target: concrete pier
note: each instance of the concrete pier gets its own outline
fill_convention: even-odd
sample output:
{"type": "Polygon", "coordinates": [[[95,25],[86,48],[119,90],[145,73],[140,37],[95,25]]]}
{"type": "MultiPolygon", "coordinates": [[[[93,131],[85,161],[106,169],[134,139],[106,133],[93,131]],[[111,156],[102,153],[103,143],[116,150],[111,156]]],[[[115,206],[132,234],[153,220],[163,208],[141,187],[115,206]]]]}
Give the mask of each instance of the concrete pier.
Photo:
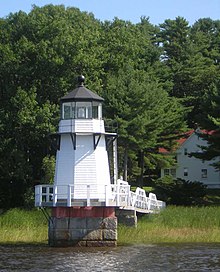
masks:
{"type": "Polygon", "coordinates": [[[52,214],[51,219],[49,222],[49,245],[57,247],[72,246],[117,246],[117,219],[115,215],[115,208],[109,207],[53,207],[52,210],[52,214]]]}
{"type": "Polygon", "coordinates": [[[116,214],[118,221],[119,224],[122,224],[126,226],[133,227],[137,227],[137,217],[136,210],[131,210],[121,209],[117,208],[116,210],[116,214]]]}

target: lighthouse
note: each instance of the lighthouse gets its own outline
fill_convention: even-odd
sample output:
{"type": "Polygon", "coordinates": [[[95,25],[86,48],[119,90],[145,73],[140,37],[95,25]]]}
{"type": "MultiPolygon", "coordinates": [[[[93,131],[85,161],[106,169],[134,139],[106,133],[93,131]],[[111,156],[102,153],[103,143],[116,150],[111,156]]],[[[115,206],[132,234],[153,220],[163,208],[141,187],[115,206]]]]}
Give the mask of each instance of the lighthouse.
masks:
{"type": "Polygon", "coordinates": [[[61,98],[61,119],[59,125],[59,147],[56,156],[56,164],[54,185],[58,185],[59,190],[67,190],[67,185],[72,185],[72,194],[78,199],[85,199],[85,191],[90,185],[90,198],[99,200],[103,199],[105,192],[105,185],[110,185],[110,178],[108,157],[106,145],[106,138],[107,134],[105,133],[104,122],[102,118],[102,103],[104,99],[91,91],[84,87],[84,76],[78,76],[78,87],[68,94],[61,98]]]}
{"type": "Polygon", "coordinates": [[[74,245],[85,246],[112,246],[116,245],[117,237],[117,219],[115,216],[115,208],[107,205],[109,193],[111,189],[111,184],[109,164],[107,148],[107,140],[116,138],[116,134],[106,133],[102,116],[102,103],[104,99],[88,89],[84,85],[85,78],[82,76],[78,76],[78,87],[60,99],[61,110],[61,115],[58,133],[56,133],[57,145],[55,174],[54,181],[52,196],[53,205],[51,215],[49,222],[49,245],[54,246],[70,246],[74,245]]]}
{"type": "Polygon", "coordinates": [[[40,207],[47,217],[49,225],[48,232],[48,242],[50,246],[115,246],[117,243],[117,220],[122,223],[129,225],[136,225],[137,221],[136,212],[147,213],[157,212],[166,206],[164,202],[157,200],[156,196],[152,193],[147,196],[145,190],[138,188],[133,193],[128,182],[117,178],[117,146],[116,142],[117,136],[116,132],[105,131],[104,121],[102,117],[102,104],[104,99],[88,89],[84,86],[85,78],[82,76],[78,76],[78,86],[72,91],[60,99],[60,104],[61,108],[59,126],[58,132],[53,135],[56,140],[56,166],[55,171],[54,184],[35,185],[35,206],[40,207]],[[113,162],[113,179],[110,175],[110,169],[108,155],[109,146],[111,147],[113,162]],[[47,213],[46,207],[51,207],[51,213],[47,213]]]}

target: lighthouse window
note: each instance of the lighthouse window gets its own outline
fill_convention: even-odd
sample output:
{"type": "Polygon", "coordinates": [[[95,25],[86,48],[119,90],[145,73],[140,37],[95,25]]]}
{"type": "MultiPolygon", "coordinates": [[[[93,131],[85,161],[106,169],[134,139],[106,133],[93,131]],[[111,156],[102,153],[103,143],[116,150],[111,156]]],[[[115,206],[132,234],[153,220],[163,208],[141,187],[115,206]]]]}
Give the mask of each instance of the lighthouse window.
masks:
{"type": "Polygon", "coordinates": [[[93,102],[92,109],[92,117],[95,119],[101,118],[101,109],[99,113],[99,109],[101,108],[101,104],[98,102],[93,102]]]}
{"type": "Polygon", "coordinates": [[[88,119],[92,118],[92,103],[90,102],[76,102],[76,118],[83,119],[88,119]]]}
{"type": "Polygon", "coordinates": [[[64,103],[63,106],[63,118],[66,119],[70,119],[71,117],[71,103],[64,103]]]}
{"type": "Polygon", "coordinates": [[[62,119],[76,119],[74,118],[81,119],[93,119],[91,118],[97,119],[101,119],[102,117],[102,107],[101,103],[95,101],[91,102],[86,101],[82,102],[81,101],[79,102],[66,102],[62,104],[62,119]]]}
{"type": "Polygon", "coordinates": [[[75,102],[65,102],[67,103],[63,103],[62,118],[65,119],[71,119],[75,117],[75,102]]]}

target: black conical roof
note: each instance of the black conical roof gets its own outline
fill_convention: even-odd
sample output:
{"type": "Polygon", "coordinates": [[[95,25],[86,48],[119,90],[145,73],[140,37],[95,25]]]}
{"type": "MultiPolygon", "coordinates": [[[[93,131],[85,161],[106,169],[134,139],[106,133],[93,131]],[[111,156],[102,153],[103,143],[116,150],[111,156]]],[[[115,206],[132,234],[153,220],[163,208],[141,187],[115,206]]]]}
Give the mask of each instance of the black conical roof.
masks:
{"type": "Polygon", "coordinates": [[[84,76],[80,75],[82,76],[78,76],[78,80],[79,86],[75,89],[63,97],[62,96],[61,101],[103,101],[104,99],[91,91],[89,89],[85,88],[83,84],[85,80],[84,76]]]}
{"type": "Polygon", "coordinates": [[[62,96],[61,101],[103,101],[104,99],[91,91],[83,86],[78,86],[78,87],[63,97],[62,96]]]}

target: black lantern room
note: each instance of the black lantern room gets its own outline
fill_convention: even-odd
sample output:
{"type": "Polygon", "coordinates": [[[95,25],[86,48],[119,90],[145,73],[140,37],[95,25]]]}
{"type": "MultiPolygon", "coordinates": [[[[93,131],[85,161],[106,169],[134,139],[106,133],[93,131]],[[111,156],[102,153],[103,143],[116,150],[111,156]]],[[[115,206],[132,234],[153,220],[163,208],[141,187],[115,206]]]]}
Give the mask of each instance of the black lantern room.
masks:
{"type": "Polygon", "coordinates": [[[102,119],[102,103],[104,100],[103,98],[94,93],[88,89],[84,87],[84,83],[85,79],[84,76],[78,76],[78,87],[71,92],[65,96],[61,98],[61,118],[64,119],[102,119]]]}

